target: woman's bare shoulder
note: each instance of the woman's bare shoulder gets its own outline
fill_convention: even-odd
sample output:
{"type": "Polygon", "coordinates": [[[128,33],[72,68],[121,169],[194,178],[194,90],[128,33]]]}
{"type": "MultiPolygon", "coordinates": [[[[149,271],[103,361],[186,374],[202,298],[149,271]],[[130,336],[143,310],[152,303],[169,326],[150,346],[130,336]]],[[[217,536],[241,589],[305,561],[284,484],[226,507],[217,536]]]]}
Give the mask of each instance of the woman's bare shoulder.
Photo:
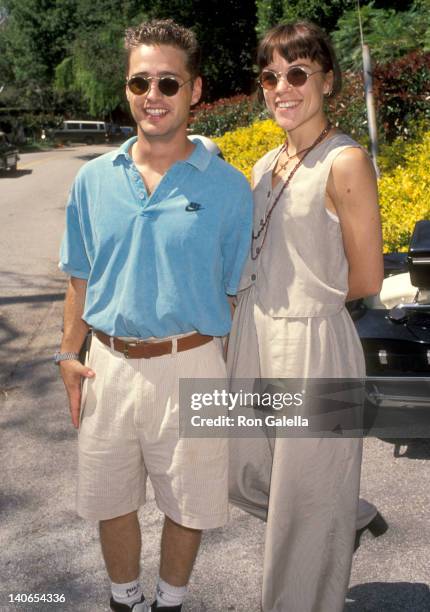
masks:
{"type": "Polygon", "coordinates": [[[357,145],[358,146],[349,146],[342,149],[333,161],[332,168],[332,173],[335,179],[348,179],[352,177],[359,180],[362,177],[370,177],[375,178],[375,170],[368,154],[361,146],[357,145]]]}

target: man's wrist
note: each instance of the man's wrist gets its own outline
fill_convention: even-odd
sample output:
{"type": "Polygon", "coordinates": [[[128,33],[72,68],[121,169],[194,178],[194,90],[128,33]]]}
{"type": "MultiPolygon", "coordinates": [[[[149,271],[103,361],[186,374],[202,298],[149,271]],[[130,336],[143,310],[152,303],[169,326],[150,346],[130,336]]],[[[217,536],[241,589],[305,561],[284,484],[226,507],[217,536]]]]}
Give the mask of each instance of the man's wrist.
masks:
{"type": "Polygon", "coordinates": [[[57,366],[58,365],[63,361],[74,360],[79,360],[79,353],[70,351],[68,351],[62,352],[58,351],[54,354],[54,362],[57,366]]]}

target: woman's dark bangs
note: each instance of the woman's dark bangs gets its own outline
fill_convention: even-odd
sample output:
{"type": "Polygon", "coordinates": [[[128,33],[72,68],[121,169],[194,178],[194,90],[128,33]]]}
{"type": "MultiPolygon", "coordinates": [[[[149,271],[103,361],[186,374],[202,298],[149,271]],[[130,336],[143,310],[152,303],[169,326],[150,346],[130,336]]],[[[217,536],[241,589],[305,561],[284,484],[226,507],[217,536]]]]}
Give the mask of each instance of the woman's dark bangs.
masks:
{"type": "Polygon", "coordinates": [[[281,55],[290,63],[300,58],[305,58],[313,61],[318,58],[318,54],[315,42],[308,38],[300,37],[293,37],[290,41],[283,44],[278,50],[281,55]]]}
{"type": "Polygon", "coordinates": [[[318,42],[313,37],[300,34],[295,32],[291,36],[284,32],[278,32],[263,44],[258,57],[258,63],[260,70],[272,62],[275,50],[290,63],[300,58],[305,58],[320,63],[322,67],[325,71],[329,71],[332,67],[327,65],[327,61],[325,55],[322,51],[318,42]]]}
{"type": "Polygon", "coordinates": [[[331,41],[319,27],[309,22],[298,22],[291,24],[283,24],[275,27],[266,34],[259,46],[257,56],[257,62],[260,72],[273,61],[273,56],[276,50],[289,64],[301,58],[319,63],[325,73],[333,71],[334,80],[330,97],[333,97],[341,91],[342,83],[341,71],[331,41]]]}

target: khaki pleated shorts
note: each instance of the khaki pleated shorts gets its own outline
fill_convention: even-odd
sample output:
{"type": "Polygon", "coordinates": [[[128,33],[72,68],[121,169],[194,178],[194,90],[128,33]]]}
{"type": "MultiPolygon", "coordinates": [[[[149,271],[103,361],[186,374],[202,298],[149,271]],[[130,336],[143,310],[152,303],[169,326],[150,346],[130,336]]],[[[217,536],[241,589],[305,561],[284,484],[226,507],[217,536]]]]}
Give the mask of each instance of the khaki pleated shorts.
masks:
{"type": "Polygon", "coordinates": [[[202,346],[186,351],[149,359],[128,359],[93,337],[88,364],[96,375],[84,382],[79,436],[79,468],[77,504],[78,515],[93,520],[104,520],[117,517],[136,510],[146,501],[146,480],[149,475],[155,494],[155,500],[160,511],[179,524],[190,528],[204,529],[222,526],[228,520],[228,445],[226,439],[179,438],[179,378],[226,378],[226,369],[220,340],[216,339],[202,346]]]}

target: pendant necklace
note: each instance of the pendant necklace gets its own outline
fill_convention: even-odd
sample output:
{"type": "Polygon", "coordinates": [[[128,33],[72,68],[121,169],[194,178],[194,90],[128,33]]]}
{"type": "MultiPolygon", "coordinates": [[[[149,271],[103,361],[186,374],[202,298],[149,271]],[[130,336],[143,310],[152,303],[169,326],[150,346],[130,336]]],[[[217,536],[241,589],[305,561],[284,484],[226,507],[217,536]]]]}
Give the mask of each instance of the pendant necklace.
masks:
{"type": "Polygon", "coordinates": [[[278,162],[283,152],[286,156],[287,157],[286,161],[279,165],[277,172],[278,174],[284,170],[290,161],[292,159],[309,150],[312,147],[307,147],[299,151],[292,155],[288,155],[288,142],[287,140],[278,158],[278,162]]]}
{"type": "Polygon", "coordinates": [[[285,151],[287,154],[287,161],[282,164],[279,169],[278,172],[283,170],[291,159],[304,152],[303,157],[299,159],[284,182],[282,187],[272,205],[264,217],[260,221],[258,230],[252,233],[251,255],[251,259],[255,261],[260,254],[265,242],[272,213],[285,189],[287,188],[298,169],[302,164],[309,153],[322,141],[332,128],[331,124],[329,122],[313,143],[308,147],[298,152],[294,155],[288,157],[288,142],[285,143],[282,152],[285,151]],[[264,231],[262,242],[260,247],[254,247],[255,242],[264,231]]]}

